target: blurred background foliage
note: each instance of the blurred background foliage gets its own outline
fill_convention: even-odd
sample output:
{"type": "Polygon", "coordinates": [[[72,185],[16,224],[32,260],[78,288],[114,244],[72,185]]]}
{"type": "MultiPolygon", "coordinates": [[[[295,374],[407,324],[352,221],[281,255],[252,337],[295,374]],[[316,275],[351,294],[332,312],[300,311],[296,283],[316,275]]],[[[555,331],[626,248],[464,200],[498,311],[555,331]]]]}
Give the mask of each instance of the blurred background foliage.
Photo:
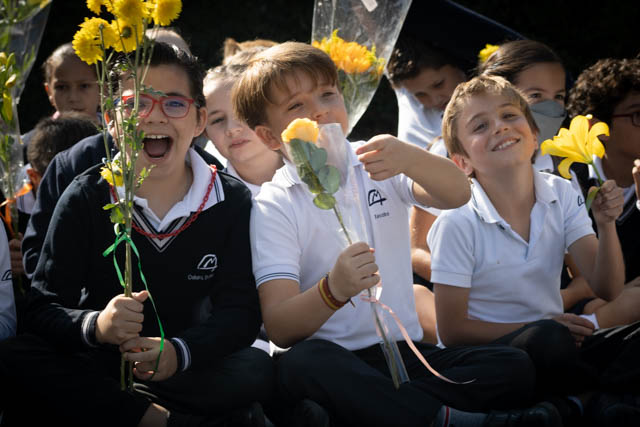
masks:
{"type": "MultiPolygon", "coordinates": [[[[640,8],[637,0],[628,1],[582,0],[458,0],[457,3],[507,26],[526,37],[546,43],[564,59],[567,70],[575,78],[584,68],[605,57],[632,57],[640,53],[640,8]]],[[[240,41],[261,38],[271,39],[280,42],[291,40],[310,42],[314,0],[242,0],[228,1],[206,0],[183,0],[183,10],[175,25],[192,47],[193,51],[207,68],[220,64],[222,43],[227,36],[240,41]]],[[[26,132],[34,126],[39,119],[53,112],[42,85],[43,78],[40,66],[46,58],[58,45],[70,41],[85,16],[91,16],[84,0],[54,0],[36,61],[21,99],[19,110],[22,131],[26,132]]],[[[366,139],[378,133],[397,133],[397,106],[395,96],[387,80],[383,79],[370,106],[350,136],[351,140],[366,139]]],[[[410,13],[423,20],[425,26],[434,25],[434,20],[429,17],[429,2],[437,0],[414,0],[410,13]]],[[[447,31],[457,32],[465,30],[456,26],[456,22],[446,22],[447,31]]],[[[478,42],[481,35],[469,34],[478,42]]]]}

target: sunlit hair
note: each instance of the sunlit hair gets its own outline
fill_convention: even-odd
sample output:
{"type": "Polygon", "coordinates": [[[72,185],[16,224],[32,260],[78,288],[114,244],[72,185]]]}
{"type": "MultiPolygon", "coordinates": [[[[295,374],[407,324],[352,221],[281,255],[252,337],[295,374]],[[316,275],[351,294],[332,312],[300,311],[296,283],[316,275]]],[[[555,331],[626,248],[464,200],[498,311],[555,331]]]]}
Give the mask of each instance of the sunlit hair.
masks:
{"type": "Polygon", "coordinates": [[[633,91],[640,92],[640,58],[632,59],[616,59],[608,58],[599,60],[593,65],[583,71],[579,76],[570,92],[567,107],[571,116],[589,114],[600,120],[610,124],[614,109],[628,95],[633,91]]]}
{"type": "Polygon", "coordinates": [[[469,100],[474,97],[487,94],[503,96],[523,113],[532,131],[538,133],[538,128],[532,115],[526,100],[518,89],[502,77],[483,76],[479,76],[457,86],[453,93],[444,113],[442,127],[442,135],[447,149],[450,155],[457,154],[469,157],[458,136],[458,121],[469,100]]]}
{"type": "Polygon", "coordinates": [[[314,84],[326,84],[335,85],[338,77],[336,67],[328,55],[321,50],[308,44],[296,42],[284,42],[257,54],[249,63],[247,68],[234,86],[232,96],[234,112],[239,119],[245,121],[252,130],[258,125],[266,123],[266,110],[269,104],[273,105],[273,89],[285,92],[289,91],[286,79],[291,78],[297,81],[301,74],[307,75],[314,84]]]}
{"type": "Polygon", "coordinates": [[[517,84],[518,75],[525,70],[537,64],[544,63],[557,63],[564,67],[561,58],[548,46],[540,42],[532,40],[517,40],[503,43],[485,62],[478,64],[477,74],[481,75],[502,77],[512,83],[517,84]]]}
{"type": "Polygon", "coordinates": [[[44,78],[44,82],[49,83],[53,76],[55,70],[65,59],[74,58],[88,68],[93,71],[91,67],[82,61],[76,54],[71,42],[58,46],[46,60],[42,65],[42,70],[44,78]]]}
{"type": "Polygon", "coordinates": [[[217,66],[208,70],[204,79],[204,86],[215,82],[219,84],[233,84],[242,74],[246,69],[249,62],[257,53],[268,48],[263,47],[255,47],[240,51],[228,58],[226,62],[222,65],[217,66]]]}
{"type": "Polygon", "coordinates": [[[222,50],[223,56],[223,66],[229,63],[232,57],[236,56],[239,52],[250,51],[254,53],[264,50],[277,44],[275,41],[266,39],[258,39],[239,42],[232,38],[226,38],[223,44],[222,50]]]}

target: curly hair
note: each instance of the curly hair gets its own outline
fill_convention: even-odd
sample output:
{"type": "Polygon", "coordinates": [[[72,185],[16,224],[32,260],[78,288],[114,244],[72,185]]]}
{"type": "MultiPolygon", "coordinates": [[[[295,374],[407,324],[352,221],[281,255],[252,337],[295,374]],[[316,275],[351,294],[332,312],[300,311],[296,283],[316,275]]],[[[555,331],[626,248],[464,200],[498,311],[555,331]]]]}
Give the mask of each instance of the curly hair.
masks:
{"type": "Polygon", "coordinates": [[[567,107],[571,116],[591,114],[596,118],[607,123],[611,123],[611,117],[616,106],[632,91],[640,91],[640,59],[619,59],[608,58],[600,60],[580,74],[574,86],[571,90],[567,107]]]}

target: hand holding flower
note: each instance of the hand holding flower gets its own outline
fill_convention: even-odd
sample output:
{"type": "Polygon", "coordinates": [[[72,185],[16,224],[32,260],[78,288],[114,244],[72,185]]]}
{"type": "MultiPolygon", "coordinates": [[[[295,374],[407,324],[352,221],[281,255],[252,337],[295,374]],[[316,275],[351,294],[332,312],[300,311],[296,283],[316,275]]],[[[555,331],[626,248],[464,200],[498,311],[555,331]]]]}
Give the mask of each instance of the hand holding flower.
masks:
{"type": "Polygon", "coordinates": [[[333,268],[329,274],[329,287],[333,295],[341,302],[345,301],[359,294],[364,290],[376,285],[380,280],[378,273],[378,267],[375,261],[374,250],[363,242],[357,242],[347,247],[339,256],[333,268]]]}
{"type": "MultiPolygon", "coordinates": [[[[611,180],[607,180],[601,185],[592,205],[594,218],[599,228],[607,224],[613,224],[615,220],[619,217],[622,212],[624,203],[624,198],[622,189],[616,185],[615,181],[611,180]]],[[[590,193],[593,189],[588,189],[590,193]]]]}
{"type": "Polygon", "coordinates": [[[98,343],[119,345],[130,339],[137,337],[142,328],[142,323],[144,319],[143,310],[144,309],[143,302],[148,298],[149,294],[146,290],[138,293],[133,293],[131,297],[126,297],[122,294],[118,295],[110,300],[106,307],[100,313],[96,322],[96,339],[98,343]]]}
{"type": "Polygon", "coordinates": [[[121,344],[120,349],[127,361],[134,363],[133,373],[138,378],[142,380],[161,381],[168,379],[176,373],[177,369],[177,361],[176,350],[170,340],[164,340],[164,349],[160,350],[162,341],[160,337],[135,337],[121,344]]]}

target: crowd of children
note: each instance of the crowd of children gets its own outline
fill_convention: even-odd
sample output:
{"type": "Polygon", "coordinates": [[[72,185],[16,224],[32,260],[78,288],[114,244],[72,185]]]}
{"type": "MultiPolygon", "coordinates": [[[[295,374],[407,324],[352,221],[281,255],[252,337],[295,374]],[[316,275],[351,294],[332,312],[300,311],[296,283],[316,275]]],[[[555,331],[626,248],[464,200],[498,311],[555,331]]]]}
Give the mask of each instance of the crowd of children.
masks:
{"type": "MultiPolygon", "coordinates": [[[[131,297],[123,295],[113,259],[102,254],[115,238],[106,205],[123,190],[99,173],[117,130],[98,114],[98,91],[93,70],[78,59],[69,43],[56,49],[43,65],[45,89],[55,111],[25,136],[28,179],[34,189],[17,201],[26,230],[9,241],[0,229],[0,426],[35,425],[55,420],[66,425],[197,426],[547,426],[576,425],[631,426],[640,422],[640,371],[636,361],[640,346],[640,269],[635,262],[640,250],[635,234],[640,218],[640,59],[604,59],[583,71],[572,84],[559,56],[547,45],[531,40],[507,41],[474,69],[416,35],[401,34],[386,70],[399,104],[399,135],[377,135],[366,141],[347,140],[347,116],[336,67],[328,55],[306,43],[227,39],[222,63],[206,72],[175,29],[146,34],[156,41],[144,84],[154,89],[138,114],[145,137],[140,163],[154,167],[135,192],[133,241],[142,260],[131,297]],[[348,176],[367,241],[347,241],[326,224],[338,224],[335,210],[318,209],[282,133],[294,119],[309,119],[342,135],[333,144],[344,152],[348,176]],[[559,177],[560,158],[543,154],[538,149],[575,115],[609,124],[604,158],[571,167],[572,181],[559,177]],[[373,304],[390,308],[386,331],[396,342],[408,377],[395,385],[372,311],[373,304]],[[133,363],[133,390],[120,389],[120,358],[133,363]],[[23,298],[15,295],[11,277],[22,274],[30,289],[23,298]],[[584,202],[594,187],[600,187],[588,212],[584,202]],[[96,125],[109,127],[106,144],[96,125]],[[375,298],[361,296],[376,287],[375,298]]],[[[134,92],[127,68],[115,68],[112,75],[124,97],[134,92]]],[[[124,250],[113,258],[124,263],[124,250]]]]}

